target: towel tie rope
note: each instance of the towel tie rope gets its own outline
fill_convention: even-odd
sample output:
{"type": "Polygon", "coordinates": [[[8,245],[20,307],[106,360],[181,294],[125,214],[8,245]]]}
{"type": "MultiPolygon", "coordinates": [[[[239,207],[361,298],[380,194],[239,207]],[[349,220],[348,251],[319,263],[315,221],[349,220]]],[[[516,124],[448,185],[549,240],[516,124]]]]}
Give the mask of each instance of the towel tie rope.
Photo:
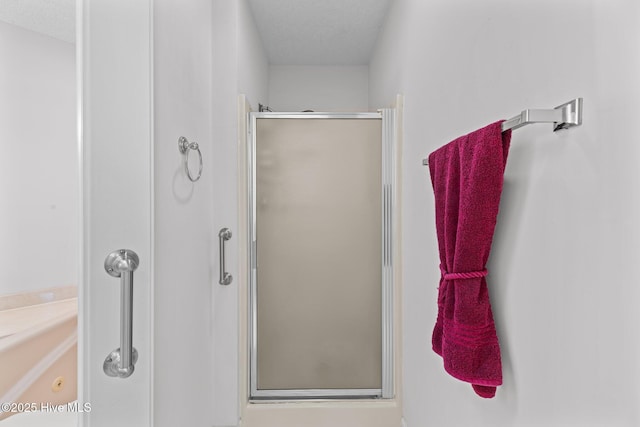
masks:
{"type": "Polygon", "coordinates": [[[461,280],[477,278],[481,278],[487,276],[488,272],[487,269],[477,271],[465,272],[459,272],[449,273],[440,265],[441,274],[444,280],[461,280]]]}

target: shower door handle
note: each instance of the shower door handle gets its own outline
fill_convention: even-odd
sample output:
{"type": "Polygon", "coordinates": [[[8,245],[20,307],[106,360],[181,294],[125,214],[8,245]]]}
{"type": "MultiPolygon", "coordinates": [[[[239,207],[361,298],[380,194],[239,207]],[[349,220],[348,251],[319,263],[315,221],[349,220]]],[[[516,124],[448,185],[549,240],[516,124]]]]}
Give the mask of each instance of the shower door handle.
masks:
{"type": "Polygon", "coordinates": [[[112,377],[125,378],[129,377],[134,371],[134,366],[138,358],[138,353],[132,344],[133,299],[133,273],[137,268],[139,264],[139,259],[137,255],[134,251],[126,249],[120,249],[109,254],[105,260],[104,265],[106,272],[111,276],[120,278],[121,289],[120,326],[120,348],[113,351],[108,355],[104,362],[103,367],[105,374],[112,377]]]}
{"type": "Polygon", "coordinates": [[[227,228],[222,228],[219,232],[219,241],[220,263],[220,273],[219,284],[224,285],[229,285],[232,281],[232,275],[226,271],[225,264],[225,241],[229,240],[232,236],[231,231],[227,228]]]}

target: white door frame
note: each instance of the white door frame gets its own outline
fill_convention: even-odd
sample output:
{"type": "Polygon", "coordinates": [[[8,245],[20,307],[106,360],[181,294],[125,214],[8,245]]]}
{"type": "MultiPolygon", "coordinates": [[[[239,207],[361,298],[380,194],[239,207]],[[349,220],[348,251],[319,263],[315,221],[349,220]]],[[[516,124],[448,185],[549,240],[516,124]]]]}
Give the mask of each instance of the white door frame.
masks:
{"type": "Polygon", "coordinates": [[[81,426],[131,426],[144,427],[153,425],[152,389],[153,355],[153,128],[153,49],[152,0],[78,0],[77,13],[78,112],[82,210],[81,265],[79,293],[79,404],[89,403],[92,411],[79,414],[81,426]],[[120,279],[109,276],[104,269],[104,260],[110,252],[123,248],[135,250],[141,262],[134,274],[133,299],[133,344],[139,354],[134,373],[129,378],[112,378],[103,373],[103,362],[109,353],[120,346],[120,279]]]}

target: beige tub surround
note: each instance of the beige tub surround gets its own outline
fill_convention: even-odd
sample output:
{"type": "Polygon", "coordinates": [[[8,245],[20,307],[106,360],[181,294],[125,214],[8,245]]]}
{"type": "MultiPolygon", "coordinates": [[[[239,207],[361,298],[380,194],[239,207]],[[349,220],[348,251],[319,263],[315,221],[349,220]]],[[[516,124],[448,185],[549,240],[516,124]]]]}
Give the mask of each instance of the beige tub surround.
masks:
{"type": "MultiPolygon", "coordinates": [[[[0,311],[0,402],[35,404],[38,409],[43,404],[59,405],[76,400],[77,388],[77,298],[71,298],[49,303],[32,305],[0,311]]],[[[0,420],[12,415],[16,412],[0,412],[0,420]]]]}
{"type": "Polygon", "coordinates": [[[41,289],[35,291],[1,295],[0,296],[0,317],[3,311],[18,308],[23,308],[27,306],[43,304],[53,302],[75,298],[77,298],[77,285],[67,285],[41,289]]]}

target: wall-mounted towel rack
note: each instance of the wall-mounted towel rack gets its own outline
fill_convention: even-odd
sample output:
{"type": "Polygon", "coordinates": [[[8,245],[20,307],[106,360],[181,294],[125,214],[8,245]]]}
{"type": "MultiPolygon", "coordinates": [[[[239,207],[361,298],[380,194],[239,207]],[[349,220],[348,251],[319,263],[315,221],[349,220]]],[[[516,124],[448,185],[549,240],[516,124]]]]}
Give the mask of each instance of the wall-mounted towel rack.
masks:
{"type": "MultiPolygon", "coordinates": [[[[553,131],[567,129],[582,124],[582,108],[583,98],[577,98],[552,109],[528,109],[502,123],[502,131],[514,130],[526,125],[536,123],[553,123],[553,131]]],[[[422,164],[428,166],[428,159],[423,159],[422,164]]]]}
{"type": "Polygon", "coordinates": [[[190,181],[197,182],[200,178],[202,173],[203,165],[202,153],[201,152],[198,143],[194,142],[189,142],[186,137],[181,136],[178,140],[178,144],[179,152],[184,155],[184,170],[190,181]],[[191,150],[196,151],[198,155],[199,161],[199,168],[197,176],[193,177],[189,168],[188,159],[189,154],[191,150]]]}

